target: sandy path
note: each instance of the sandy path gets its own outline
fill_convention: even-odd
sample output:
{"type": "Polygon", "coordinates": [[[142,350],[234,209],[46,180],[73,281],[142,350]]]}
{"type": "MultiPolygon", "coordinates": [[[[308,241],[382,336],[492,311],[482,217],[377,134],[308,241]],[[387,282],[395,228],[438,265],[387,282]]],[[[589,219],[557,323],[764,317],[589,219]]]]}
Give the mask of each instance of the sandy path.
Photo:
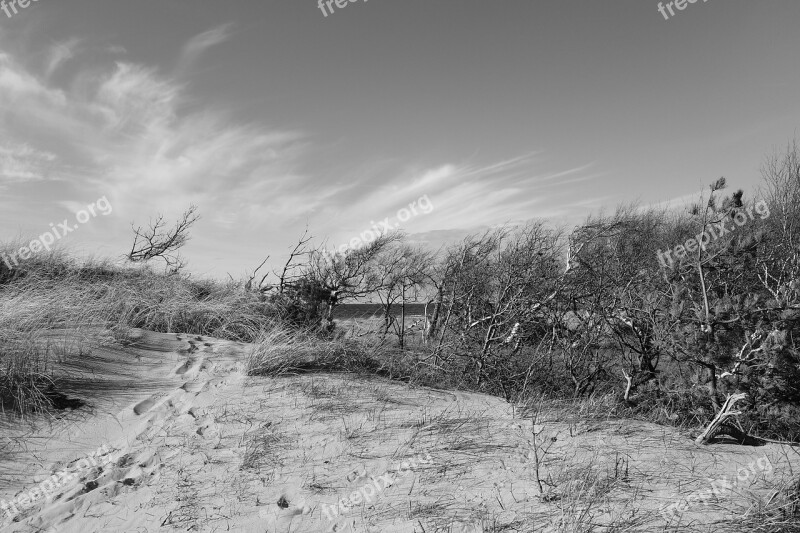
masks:
{"type": "MultiPolygon", "coordinates": [[[[346,522],[360,530],[412,531],[418,522],[439,514],[439,509],[453,508],[452,519],[468,520],[475,510],[466,502],[466,492],[482,493],[493,488],[465,479],[469,489],[455,485],[476,471],[479,458],[487,470],[494,468],[483,454],[487,449],[512,447],[473,440],[510,411],[505,403],[483,396],[407,389],[404,385],[348,377],[312,376],[277,379],[246,378],[243,373],[244,345],[215,340],[140,331],[128,354],[143,351],[159,357],[147,363],[136,357],[142,376],[127,368],[119,373],[138,379],[150,379],[148,394],[108,390],[89,418],[56,421],[35,451],[14,454],[15,465],[26,457],[48,457],[17,473],[16,479],[28,477],[27,490],[52,473],[68,471],[72,479],[33,504],[21,507],[13,523],[4,518],[2,531],[154,531],[168,528],[203,531],[342,531],[346,522]],[[422,478],[434,475],[440,480],[433,504],[418,503],[403,520],[396,517],[399,497],[423,490],[429,500],[434,494],[422,478]],[[363,510],[337,507],[355,491],[363,491],[382,515],[373,526],[366,523],[363,510]],[[467,459],[436,465],[435,447],[453,446],[467,459]],[[88,468],[79,461],[101,445],[109,448],[88,468]],[[465,493],[462,506],[450,491],[454,488],[465,493]],[[463,439],[462,432],[469,431],[473,438],[463,439]],[[441,433],[430,429],[441,422],[441,433]]],[[[6,490],[1,498],[10,499],[21,492],[6,490]]]]}

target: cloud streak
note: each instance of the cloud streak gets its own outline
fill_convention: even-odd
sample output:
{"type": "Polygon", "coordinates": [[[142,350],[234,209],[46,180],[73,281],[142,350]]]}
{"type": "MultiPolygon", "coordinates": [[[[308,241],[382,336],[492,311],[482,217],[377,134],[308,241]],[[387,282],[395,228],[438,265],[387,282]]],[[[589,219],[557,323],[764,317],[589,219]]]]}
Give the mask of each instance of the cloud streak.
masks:
{"type": "Polygon", "coordinates": [[[54,44],[49,51],[45,71],[45,76],[49,77],[66,61],[75,57],[75,52],[80,40],[75,37],[64,42],[54,44]]]}
{"type": "Polygon", "coordinates": [[[404,229],[414,233],[426,233],[433,229],[458,232],[506,223],[516,223],[535,218],[563,217],[576,216],[589,204],[596,204],[596,198],[574,198],[574,188],[569,187],[570,183],[591,181],[601,176],[588,165],[553,172],[545,170],[544,158],[539,153],[531,153],[483,165],[446,163],[426,169],[399,170],[377,184],[363,180],[332,187],[328,198],[334,199],[327,210],[321,205],[319,220],[336,216],[336,233],[330,238],[332,242],[342,242],[361,228],[370,226],[372,221],[395,216],[397,210],[423,195],[427,195],[436,207],[432,213],[409,220],[404,229]],[[560,194],[573,196],[556,205],[552,199],[560,194]],[[340,207],[346,202],[346,210],[340,207]]]}
{"type": "Polygon", "coordinates": [[[193,37],[184,45],[179,63],[177,69],[178,75],[181,75],[190,69],[205,51],[213,47],[221,44],[227,41],[231,36],[230,31],[233,25],[231,23],[227,23],[208,30],[193,37]]]}

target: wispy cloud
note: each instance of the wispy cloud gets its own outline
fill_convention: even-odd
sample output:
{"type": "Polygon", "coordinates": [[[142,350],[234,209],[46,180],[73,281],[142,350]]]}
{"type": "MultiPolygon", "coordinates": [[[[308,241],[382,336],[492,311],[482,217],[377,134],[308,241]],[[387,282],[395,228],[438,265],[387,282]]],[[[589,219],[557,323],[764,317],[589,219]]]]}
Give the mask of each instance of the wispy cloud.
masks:
{"type": "Polygon", "coordinates": [[[321,205],[318,211],[337,220],[335,236],[331,236],[331,242],[346,242],[349,235],[369,227],[371,222],[395,216],[398,210],[426,194],[436,208],[429,214],[412,218],[403,226],[407,231],[431,235],[450,234],[454,231],[460,236],[467,230],[507,223],[515,223],[535,218],[562,217],[573,215],[584,209],[586,204],[595,204],[595,198],[575,198],[574,189],[565,184],[571,181],[589,181],[598,178],[601,174],[592,171],[592,164],[559,171],[548,171],[540,153],[530,153],[483,165],[446,163],[426,169],[414,169],[398,171],[377,183],[353,182],[333,188],[327,197],[328,207],[321,205]],[[553,201],[560,191],[565,194],[559,204],[553,201]],[[436,228],[439,233],[428,231],[432,228],[436,228]],[[566,196],[568,190],[572,193],[570,198],[566,196]]]}
{"type": "Polygon", "coordinates": [[[45,73],[46,77],[50,76],[66,61],[73,58],[77,47],[80,42],[80,40],[75,37],[64,42],[54,44],[49,50],[45,68],[45,73]]]}
{"type": "Polygon", "coordinates": [[[230,31],[233,26],[230,22],[214,28],[199,34],[193,37],[184,45],[177,70],[180,75],[191,67],[206,50],[212,47],[223,43],[231,37],[230,31]]]}
{"type": "Polygon", "coordinates": [[[0,145],[0,185],[21,181],[40,180],[44,179],[56,158],[54,154],[36,149],[27,144],[9,142],[0,145]]]}
{"type": "MultiPolygon", "coordinates": [[[[78,197],[94,197],[107,193],[119,212],[139,215],[145,205],[149,214],[157,210],[172,212],[182,209],[191,202],[211,207],[222,224],[244,224],[248,215],[273,202],[269,188],[295,172],[294,167],[304,148],[302,133],[239,123],[220,110],[187,111],[186,87],[175,78],[163,75],[155,69],[128,62],[119,62],[103,73],[95,69],[74,73],[83,80],[80,91],[65,91],[52,86],[46,77],[39,77],[7,54],[0,54],[0,144],[0,170],[6,183],[37,179],[65,179],[78,197]],[[42,170],[58,156],[58,176],[49,176],[42,170]]],[[[195,41],[189,48],[200,50],[223,39],[225,30],[220,29],[195,41]]],[[[69,54],[53,52],[49,65],[56,65],[69,54]]]]}

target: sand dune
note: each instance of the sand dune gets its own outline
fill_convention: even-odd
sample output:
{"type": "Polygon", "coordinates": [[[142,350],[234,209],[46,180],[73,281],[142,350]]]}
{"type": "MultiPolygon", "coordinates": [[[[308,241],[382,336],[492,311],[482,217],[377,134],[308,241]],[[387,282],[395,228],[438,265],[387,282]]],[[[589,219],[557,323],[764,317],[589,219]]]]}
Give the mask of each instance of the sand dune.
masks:
{"type": "Polygon", "coordinates": [[[712,523],[745,510],[754,497],[770,498],[769,487],[800,470],[800,455],[778,445],[750,448],[731,445],[696,446],[689,436],[670,428],[624,420],[595,420],[552,407],[536,426],[501,399],[476,394],[422,389],[384,380],[344,375],[308,375],[254,379],[243,372],[248,345],[208,338],[134,330],[123,348],[97,334],[97,348],[87,355],[94,368],[103,368],[91,385],[77,381],[73,392],[91,406],[34,427],[8,424],[3,429],[0,500],[15,501],[54,475],[64,482],[28,505],[18,505],[12,521],[7,511],[0,521],[1,531],[113,532],[144,531],[362,532],[601,531],[612,523],[626,531],[665,531],[670,518],[673,531],[716,530],[712,523]],[[731,489],[697,497],[671,517],[659,510],[708,489],[710,482],[726,478],[731,489]],[[541,497],[535,480],[533,438],[544,455],[539,476],[549,482],[546,497],[541,497]]]}

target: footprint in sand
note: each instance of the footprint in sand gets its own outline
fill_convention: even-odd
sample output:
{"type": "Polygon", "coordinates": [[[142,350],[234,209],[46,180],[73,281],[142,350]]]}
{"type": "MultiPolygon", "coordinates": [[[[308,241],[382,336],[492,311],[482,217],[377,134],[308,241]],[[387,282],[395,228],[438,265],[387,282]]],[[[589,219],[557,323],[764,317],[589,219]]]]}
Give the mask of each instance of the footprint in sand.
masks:
{"type": "Polygon", "coordinates": [[[155,404],[158,398],[152,396],[140,402],[134,406],[133,410],[136,415],[141,415],[145,413],[151,409],[155,404]]]}
{"type": "Polygon", "coordinates": [[[197,422],[201,424],[196,431],[196,434],[209,439],[219,437],[220,433],[219,426],[214,422],[213,418],[209,417],[204,417],[204,419],[197,422]]]}
{"type": "Polygon", "coordinates": [[[175,376],[176,375],[182,375],[186,373],[191,367],[193,363],[191,360],[188,360],[185,362],[174,371],[175,376]]]}
{"type": "Polygon", "coordinates": [[[196,393],[200,392],[204,385],[204,382],[195,381],[190,382],[186,382],[179,388],[188,393],[196,393]]]}
{"type": "Polygon", "coordinates": [[[203,392],[215,389],[218,389],[227,385],[228,380],[224,378],[214,378],[205,382],[201,390],[203,392]]]}
{"type": "Polygon", "coordinates": [[[204,363],[204,360],[201,358],[192,357],[188,359],[174,371],[174,375],[184,375],[189,371],[204,363]]]}

